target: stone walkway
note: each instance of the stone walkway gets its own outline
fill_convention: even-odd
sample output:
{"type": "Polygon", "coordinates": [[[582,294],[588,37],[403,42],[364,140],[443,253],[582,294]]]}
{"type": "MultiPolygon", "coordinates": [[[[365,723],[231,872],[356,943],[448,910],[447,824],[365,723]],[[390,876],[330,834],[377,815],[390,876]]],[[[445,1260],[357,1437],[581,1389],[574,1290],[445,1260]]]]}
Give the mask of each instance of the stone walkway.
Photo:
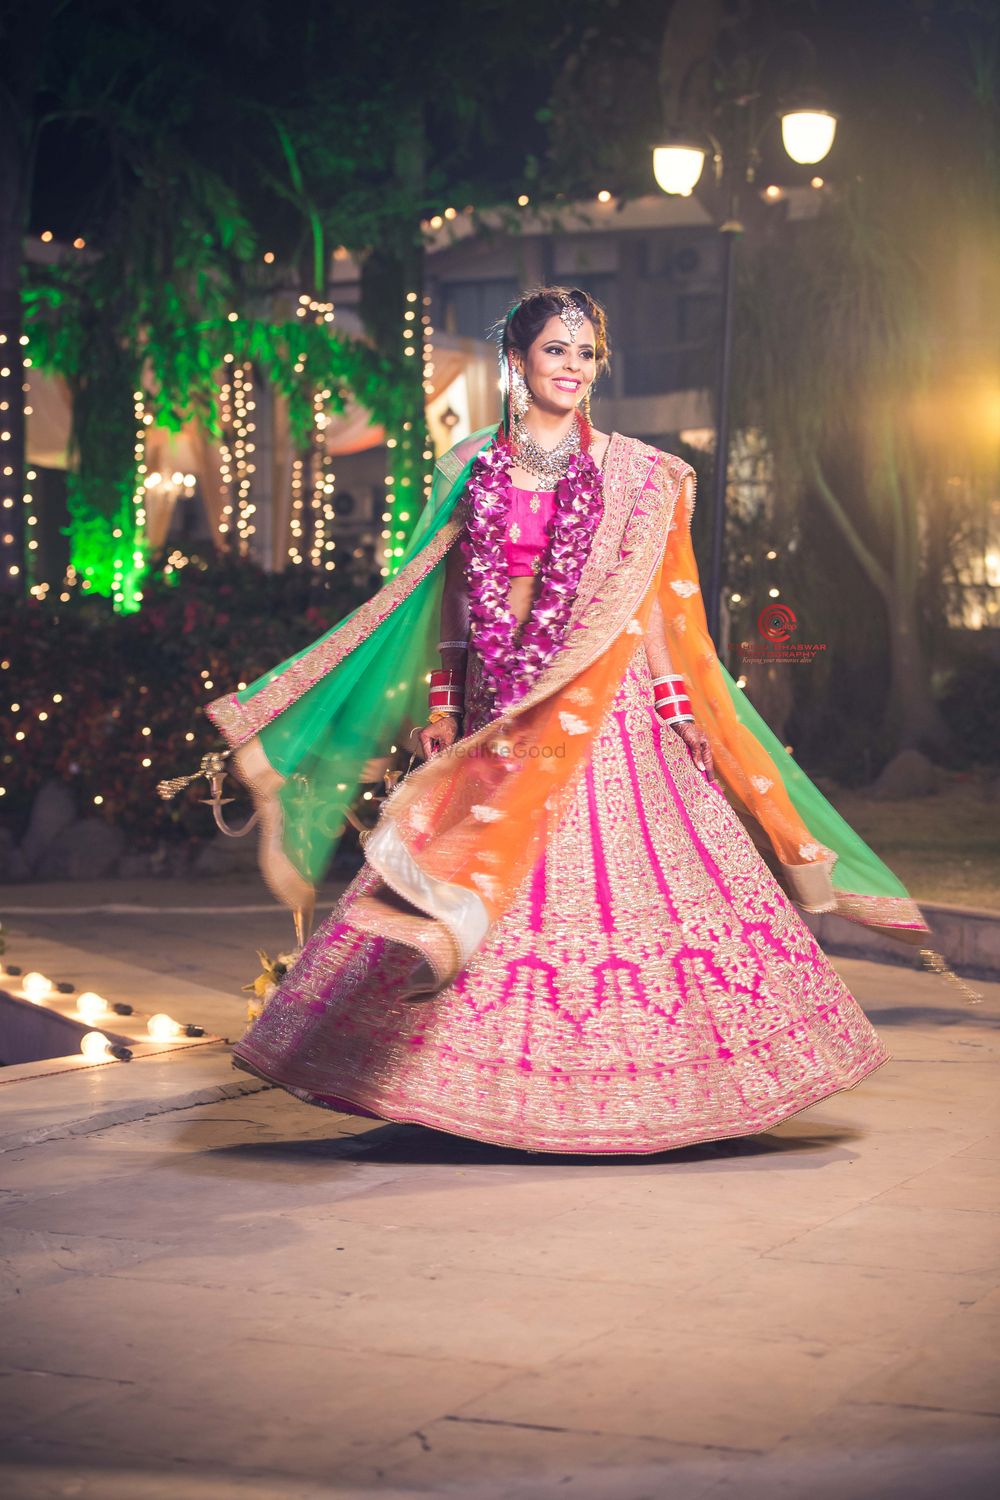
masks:
{"type": "MultiPolygon", "coordinates": [[[[185,1079],[119,1124],[108,1124],[123,1065],[89,1070],[89,1106],[45,1140],[0,1154],[2,1493],[11,1500],[206,1500],[430,1495],[482,1500],[928,1500],[993,1496],[1000,1452],[1000,985],[980,983],[986,1002],[973,1009],[939,976],[842,959],[837,967],[893,1048],[894,1060],[866,1082],[762,1136],[643,1158],[540,1157],[310,1109],[269,1088],[183,1109],[185,1079]]],[[[74,966],[112,951],[119,983],[162,994],[172,948],[189,989],[223,1008],[262,931],[283,942],[273,917],[246,940],[247,917],[91,917],[12,920],[11,961],[44,949],[53,968],[64,937],[74,966]]],[[[201,1082],[223,1090],[233,1078],[225,1047],[195,1049],[201,1082]]],[[[33,1117],[58,1099],[59,1078],[10,1084],[33,1117]]]]}

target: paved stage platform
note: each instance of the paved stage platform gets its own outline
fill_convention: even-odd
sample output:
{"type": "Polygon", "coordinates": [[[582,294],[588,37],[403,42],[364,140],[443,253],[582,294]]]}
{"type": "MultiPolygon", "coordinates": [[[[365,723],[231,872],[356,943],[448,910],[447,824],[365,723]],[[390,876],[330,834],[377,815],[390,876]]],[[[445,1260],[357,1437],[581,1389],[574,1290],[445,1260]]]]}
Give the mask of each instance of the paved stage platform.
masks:
{"type": "MultiPolygon", "coordinates": [[[[889,1043],[894,1059],[869,1080],[764,1135],[642,1158],[542,1157],[315,1110],[231,1070],[225,1044],[0,1085],[0,1320],[0,1491],[11,1500],[191,1500],[433,1496],[486,1500],[923,1500],[992,1497],[1000,1461],[1000,984],[980,982],[985,1002],[973,1008],[940,976],[841,958],[836,965],[889,1043]]],[[[9,960],[238,1035],[255,948],[288,943],[282,912],[202,912],[10,919],[9,960]]],[[[252,907],[226,888],[215,906],[252,907]]]]}

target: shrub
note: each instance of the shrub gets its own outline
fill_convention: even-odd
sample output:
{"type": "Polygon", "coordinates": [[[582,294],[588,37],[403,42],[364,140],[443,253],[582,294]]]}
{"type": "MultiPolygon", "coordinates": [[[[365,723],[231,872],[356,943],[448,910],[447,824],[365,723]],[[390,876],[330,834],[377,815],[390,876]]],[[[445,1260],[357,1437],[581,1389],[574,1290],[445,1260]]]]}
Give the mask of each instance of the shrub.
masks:
{"type": "Polygon", "coordinates": [[[204,784],[166,804],[155,793],[158,780],[196,770],[201,754],[222,745],[202,706],[242,682],[249,682],[319,636],[363,601],[370,592],[337,575],[331,584],[295,573],[267,574],[246,562],[191,565],[175,578],[147,580],[145,605],[139,614],[115,615],[105,600],[76,594],[67,604],[9,600],[0,605],[0,750],[3,824],[19,839],[40,784],[57,778],[74,792],[79,813],[102,818],[122,829],[131,849],[151,849],[165,843],[193,845],[214,835],[213,821],[199,801],[204,784]]]}

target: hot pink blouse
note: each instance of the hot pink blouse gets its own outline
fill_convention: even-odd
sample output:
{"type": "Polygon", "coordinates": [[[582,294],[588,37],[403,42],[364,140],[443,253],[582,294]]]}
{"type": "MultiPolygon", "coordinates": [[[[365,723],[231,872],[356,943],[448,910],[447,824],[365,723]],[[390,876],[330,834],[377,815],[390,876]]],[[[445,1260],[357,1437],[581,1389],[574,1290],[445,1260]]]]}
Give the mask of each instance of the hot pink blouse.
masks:
{"type": "Polygon", "coordinates": [[[542,555],[548,543],[548,524],[555,511],[555,492],[524,489],[512,486],[510,510],[505,533],[505,553],[510,577],[530,576],[538,572],[542,555]]]}

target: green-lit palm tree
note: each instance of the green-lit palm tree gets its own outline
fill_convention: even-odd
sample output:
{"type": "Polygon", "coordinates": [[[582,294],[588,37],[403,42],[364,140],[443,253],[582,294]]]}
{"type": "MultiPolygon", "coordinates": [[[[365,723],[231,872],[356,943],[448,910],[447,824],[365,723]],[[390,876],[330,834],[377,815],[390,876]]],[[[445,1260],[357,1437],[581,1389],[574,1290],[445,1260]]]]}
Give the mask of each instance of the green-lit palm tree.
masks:
{"type": "MultiPolygon", "coordinates": [[[[26,307],[33,360],[65,375],[73,394],[72,462],[68,485],[72,560],[97,591],[127,598],[137,585],[133,495],[136,479],[134,395],[145,361],[152,361],[157,387],[154,408],[159,419],[179,422],[193,403],[205,402],[215,349],[204,331],[216,329],[232,302],[232,285],[251,254],[252,239],[235,194],[218,162],[218,96],[209,53],[189,50],[190,28],[219,26],[227,20],[224,6],[179,4],[166,13],[137,3],[14,0],[4,8],[0,46],[0,244],[0,329],[12,346],[22,335],[26,307]],[[57,211],[72,211],[86,248],[29,268],[23,248],[33,212],[54,201],[57,211]],[[59,187],[54,195],[39,175],[39,161],[59,187]]],[[[7,465],[15,492],[24,485],[23,398],[19,381],[9,400],[15,452],[7,465]]],[[[17,588],[27,569],[17,570],[23,538],[16,526],[3,528],[11,558],[0,570],[0,587],[17,588]]]]}
{"type": "Polygon", "coordinates": [[[350,251],[361,267],[360,314],[386,377],[379,413],[393,436],[391,530],[397,547],[417,520],[427,467],[421,327],[424,257],[422,223],[452,204],[486,209],[513,201],[533,184],[551,123],[547,102],[566,62],[602,7],[600,0],[582,0],[570,14],[558,0],[543,0],[513,17],[505,0],[484,0],[463,8],[438,0],[416,7],[404,0],[384,0],[377,8],[309,0],[285,18],[263,93],[246,96],[246,148],[254,150],[253,170],[245,182],[252,220],[283,236],[282,249],[297,268],[301,289],[317,300],[327,299],[330,251],[340,245],[350,251]]]}

